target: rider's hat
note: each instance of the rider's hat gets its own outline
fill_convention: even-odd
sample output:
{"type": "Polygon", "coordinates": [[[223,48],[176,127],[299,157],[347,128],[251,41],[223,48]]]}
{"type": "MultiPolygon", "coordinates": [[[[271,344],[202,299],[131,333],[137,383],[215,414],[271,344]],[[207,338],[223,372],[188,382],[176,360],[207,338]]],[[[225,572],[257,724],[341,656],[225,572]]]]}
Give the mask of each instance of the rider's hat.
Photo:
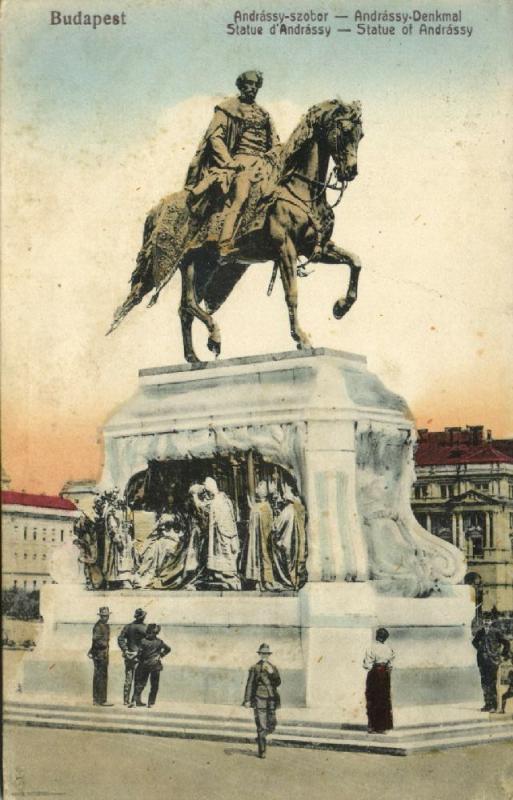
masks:
{"type": "Polygon", "coordinates": [[[257,652],[259,653],[257,654],[263,654],[270,655],[272,652],[268,644],[264,643],[262,643],[259,648],[257,652]]]}

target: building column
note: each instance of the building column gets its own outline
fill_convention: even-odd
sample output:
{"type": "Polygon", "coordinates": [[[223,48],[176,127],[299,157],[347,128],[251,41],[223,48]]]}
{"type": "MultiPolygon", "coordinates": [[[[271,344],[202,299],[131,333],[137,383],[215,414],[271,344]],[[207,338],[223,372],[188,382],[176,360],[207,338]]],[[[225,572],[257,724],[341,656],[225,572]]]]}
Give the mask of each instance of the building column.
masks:
{"type": "Polygon", "coordinates": [[[457,512],[458,530],[458,546],[461,551],[467,554],[465,539],[463,525],[463,516],[461,512],[457,512]]]}
{"type": "Polygon", "coordinates": [[[457,547],[459,546],[458,541],[458,522],[457,513],[453,512],[451,517],[452,529],[452,544],[457,547]]]}
{"type": "Polygon", "coordinates": [[[490,512],[486,511],[484,513],[485,520],[484,541],[484,547],[488,549],[493,545],[491,545],[490,536],[491,529],[490,518],[490,512]]]}
{"type": "Polygon", "coordinates": [[[431,513],[427,512],[426,515],[426,527],[427,531],[431,533],[432,529],[431,513]]]}

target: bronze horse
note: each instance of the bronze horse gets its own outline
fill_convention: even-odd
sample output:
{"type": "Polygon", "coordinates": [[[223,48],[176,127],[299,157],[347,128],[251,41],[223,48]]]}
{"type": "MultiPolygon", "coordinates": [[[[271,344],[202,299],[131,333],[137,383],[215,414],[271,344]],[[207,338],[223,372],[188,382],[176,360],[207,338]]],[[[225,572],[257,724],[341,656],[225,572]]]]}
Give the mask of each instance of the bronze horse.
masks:
{"type": "Polygon", "coordinates": [[[299,350],[312,347],[298,320],[297,268],[299,255],[316,262],[349,265],[350,273],[347,294],[334,302],[333,313],[338,320],[345,315],[357,298],[358,281],[361,265],[357,256],[338,246],[331,239],[334,223],[334,214],[326,199],[326,188],[338,189],[340,200],[347,184],[357,176],[357,148],[362,135],[361,108],[358,102],[346,104],[334,99],[311,107],[281,150],[277,187],[267,204],[267,211],[260,226],[249,234],[237,237],[235,250],[228,260],[219,257],[215,248],[197,243],[193,246],[184,231],[191,216],[187,206],[187,192],[180,192],[165,199],[147,216],[142,246],[131,282],[131,293],[117,310],[109,333],[114,330],[129,310],[149,292],[155,290],[150,306],[156,301],[161,290],[178,268],[182,273],[182,289],[180,309],[185,360],[194,363],[199,362],[192,345],[192,322],[195,317],[205,324],[209,333],[208,348],[218,356],[221,349],[220,330],[212,316],[225,301],[250,264],[274,261],[274,271],[269,291],[279,270],[288,309],[291,334],[299,350]],[[328,172],[330,158],[334,161],[336,182],[332,184],[328,172]],[[163,269],[158,253],[165,254],[163,269]],[[167,213],[166,226],[158,225],[167,213]],[[169,240],[174,257],[169,257],[169,240]],[[181,238],[180,247],[175,244],[181,238]]]}

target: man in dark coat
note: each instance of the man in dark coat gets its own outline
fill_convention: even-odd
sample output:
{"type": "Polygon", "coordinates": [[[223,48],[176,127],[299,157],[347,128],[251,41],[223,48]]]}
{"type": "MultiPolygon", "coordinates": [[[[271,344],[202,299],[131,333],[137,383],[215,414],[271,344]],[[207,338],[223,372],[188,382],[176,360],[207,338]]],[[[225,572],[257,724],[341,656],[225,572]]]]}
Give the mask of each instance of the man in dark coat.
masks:
{"type": "Polygon", "coordinates": [[[228,199],[228,205],[223,214],[223,224],[220,236],[219,248],[222,256],[229,250],[243,208],[248,198],[252,184],[261,182],[265,171],[263,162],[268,152],[280,142],[268,113],[255,102],[256,96],[263,83],[262,73],[255,71],[246,71],[238,77],[236,83],[240,93],[238,98],[229,98],[215,106],[214,116],[188,170],[185,186],[190,192],[189,205],[195,214],[203,215],[208,207],[208,199],[214,186],[228,199]]]}
{"type": "Polygon", "coordinates": [[[498,702],[497,695],[497,674],[502,658],[507,658],[510,653],[510,645],[490,619],[485,619],[483,624],[474,637],[472,643],[477,652],[477,662],[481,678],[481,682],[484,698],[484,705],[481,711],[497,711],[498,702]]]}
{"type": "Polygon", "coordinates": [[[152,707],[155,703],[158,691],[161,672],[163,668],[161,658],[165,656],[171,652],[171,648],[158,637],[160,626],[155,624],[148,624],[146,634],[140,644],[137,658],[138,662],[135,674],[135,682],[134,699],[129,707],[145,705],[141,698],[142,693],[146,686],[149,676],[150,682],[150,691],[148,699],[148,707],[152,707]]]}
{"type": "Polygon", "coordinates": [[[109,607],[100,607],[99,614],[100,619],[94,624],[92,635],[92,644],[87,656],[93,660],[94,667],[93,684],[93,704],[105,706],[113,704],[107,704],[107,693],[108,671],[110,628],[108,623],[110,612],[109,607]]]}
{"type": "Polygon", "coordinates": [[[134,621],[125,626],[122,630],[118,638],[118,644],[122,652],[125,666],[125,677],[123,697],[124,704],[128,705],[130,701],[130,697],[135,671],[137,664],[137,656],[140,645],[146,634],[147,626],[144,622],[147,613],[139,607],[134,614],[134,621]]]}
{"type": "Polygon", "coordinates": [[[250,668],[245,693],[243,705],[254,709],[254,713],[257,732],[258,756],[264,759],[266,754],[266,736],[274,732],[277,723],[276,716],[276,710],[280,705],[280,698],[277,688],[282,682],[277,668],[269,662],[271,651],[268,644],[263,643],[258,650],[261,659],[250,668]]]}

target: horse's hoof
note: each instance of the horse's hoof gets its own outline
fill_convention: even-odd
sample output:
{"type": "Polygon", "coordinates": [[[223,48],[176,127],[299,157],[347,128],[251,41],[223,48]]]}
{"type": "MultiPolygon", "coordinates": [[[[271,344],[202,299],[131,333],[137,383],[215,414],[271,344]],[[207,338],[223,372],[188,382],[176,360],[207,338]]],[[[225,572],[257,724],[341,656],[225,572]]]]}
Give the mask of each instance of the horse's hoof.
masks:
{"type": "Polygon", "coordinates": [[[208,348],[211,352],[215,354],[216,358],[220,355],[221,349],[221,343],[213,338],[209,338],[207,344],[208,348]]]}
{"type": "Polygon", "coordinates": [[[185,360],[189,363],[193,364],[197,364],[201,363],[201,360],[194,354],[186,354],[185,356],[185,360]]]}
{"type": "Polygon", "coordinates": [[[333,309],[333,316],[338,320],[342,318],[345,314],[348,311],[349,307],[346,303],[342,304],[335,302],[333,309]]]}

